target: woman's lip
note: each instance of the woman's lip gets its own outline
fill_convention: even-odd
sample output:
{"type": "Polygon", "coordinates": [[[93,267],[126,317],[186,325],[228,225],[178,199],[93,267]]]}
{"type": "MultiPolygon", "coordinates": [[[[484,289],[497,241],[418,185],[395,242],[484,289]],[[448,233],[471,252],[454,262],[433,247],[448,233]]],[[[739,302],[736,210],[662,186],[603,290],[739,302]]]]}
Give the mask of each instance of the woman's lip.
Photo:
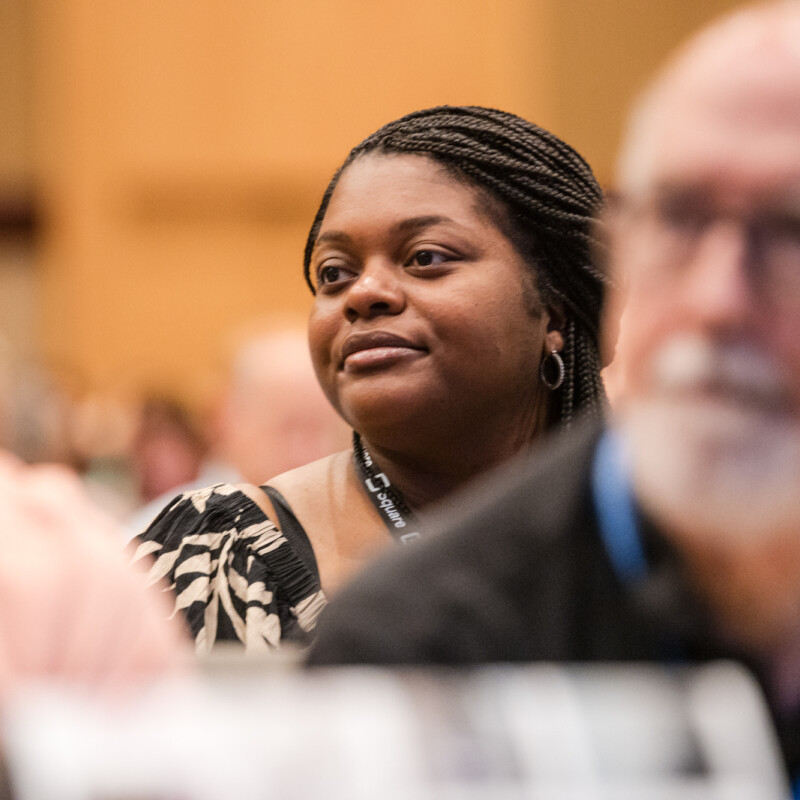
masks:
{"type": "MultiPolygon", "coordinates": [[[[364,360],[368,357],[360,354],[375,350],[396,351],[422,351],[423,348],[398,335],[383,331],[374,331],[351,334],[344,342],[341,353],[342,367],[345,362],[358,356],[358,360],[364,360]]],[[[388,351],[385,356],[392,355],[388,351]]],[[[400,355],[398,352],[393,355],[400,355]]]]}
{"type": "Polygon", "coordinates": [[[375,347],[359,350],[352,353],[343,361],[343,372],[355,372],[372,370],[390,366],[402,361],[420,358],[424,353],[420,349],[402,346],[392,346],[388,347],[375,347]]]}

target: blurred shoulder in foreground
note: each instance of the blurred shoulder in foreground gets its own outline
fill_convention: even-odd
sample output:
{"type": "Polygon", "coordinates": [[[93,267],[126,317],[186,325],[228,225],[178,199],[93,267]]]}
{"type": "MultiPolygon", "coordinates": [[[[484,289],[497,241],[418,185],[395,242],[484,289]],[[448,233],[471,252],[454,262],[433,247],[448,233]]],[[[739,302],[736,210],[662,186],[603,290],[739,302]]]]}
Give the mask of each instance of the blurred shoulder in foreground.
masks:
{"type": "Polygon", "coordinates": [[[22,681],[45,678],[105,687],[179,668],[185,648],[179,625],[166,619],[165,606],[157,588],[146,590],[142,571],[130,566],[120,544],[121,537],[113,522],[90,503],[77,477],[64,467],[24,465],[0,451],[0,618],[0,702],[22,681]]]}

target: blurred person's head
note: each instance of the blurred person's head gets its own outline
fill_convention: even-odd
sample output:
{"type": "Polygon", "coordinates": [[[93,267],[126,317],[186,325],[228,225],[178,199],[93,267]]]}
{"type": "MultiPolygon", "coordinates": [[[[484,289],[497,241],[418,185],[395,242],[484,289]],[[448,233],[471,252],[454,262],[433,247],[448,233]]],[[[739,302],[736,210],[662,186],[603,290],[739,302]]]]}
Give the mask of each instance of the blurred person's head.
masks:
{"type": "MultiPolygon", "coordinates": [[[[636,490],[646,508],[686,547],[696,552],[771,553],[771,557],[750,560],[751,575],[761,574],[761,591],[772,590],[788,604],[772,620],[776,626],[800,619],[800,595],[796,589],[781,595],[781,585],[800,555],[800,4],[778,1],[740,11],[694,37],[661,74],[633,116],[619,163],[618,195],[609,212],[612,265],[628,288],[617,367],[621,382],[620,417],[631,442],[636,490]]],[[[768,639],[777,633],[768,620],[761,631],[748,630],[745,636],[768,639]]],[[[738,613],[748,617],[746,596],[738,613]]]]}
{"type": "Polygon", "coordinates": [[[258,485],[276,475],[326,456],[346,446],[348,439],[347,429],[325,398],[314,373],[310,358],[306,330],[300,325],[273,325],[248,333],[239,344],[233,357],[227,384],[215,424],[214,438],[217,455],[238,472],[245,481],[258,485]]]}
{"type": "Polygon", "coordinates": [[[131,458],[141,500],[147,502],[177,487],[195,480],[198,476],[206,448],[205,442],[188,410],[178,402],[167,398],[155,397],[146,399],[141,405],[137,427],[131,447],[131,458]]]}
{"type": "Polygon", "coordinates": [[[69,374],[46,368],[42,364],[23,358],[13,350],[6,340],[0,335],[0,446],[28,463],[60,463],[76,468],[81,465],[72,440],[72,429],[74,414],[74,398],[69,374]]]}
{"type": "Polygon", "coordinates": [[[403,421],[425,419],[427,442],[441,430],[463,427],[512,409],[517,418],[509,423],[527,441],[555,423],[568,424],[578,412],[600,416],[605,406],[597,344],[597,328],[605,281],[591,263],[592,216],[603,195],[590,168],[572,148],[546,131],[510,113],[478,107],[441,107],[415,112],[387,124],[354,148],[329,184],[309,234],[305,254],[305,276],[316,297],[309,328],[312,356],[322,387],[335,408],[361,434],[377,430],[397,450],[409,439],[403,421]],[[407,368],[377,370],[391,356],[407,360],[407,368]]]}

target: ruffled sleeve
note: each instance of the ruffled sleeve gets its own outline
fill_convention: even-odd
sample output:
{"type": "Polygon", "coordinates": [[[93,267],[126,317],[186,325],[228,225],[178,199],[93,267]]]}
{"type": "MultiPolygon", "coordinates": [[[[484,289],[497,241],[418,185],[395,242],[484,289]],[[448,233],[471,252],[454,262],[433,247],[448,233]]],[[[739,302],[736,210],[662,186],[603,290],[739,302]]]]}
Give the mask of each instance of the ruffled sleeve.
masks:
{"type": "Polygon", "coordinates": [[[249,652],[276,650],[286,640],[306,644],[326,601],[317,577],[257,504],[233,485],[223,483],[181,495],[168,505],[137,540],[134,560],[150,557],[153,561],[149,574],[149,583],[163,582],[175,595],[174,613],[182,612],[195,639],[197,653],[208,653],[217,640],[241,641],[249,652]]]}

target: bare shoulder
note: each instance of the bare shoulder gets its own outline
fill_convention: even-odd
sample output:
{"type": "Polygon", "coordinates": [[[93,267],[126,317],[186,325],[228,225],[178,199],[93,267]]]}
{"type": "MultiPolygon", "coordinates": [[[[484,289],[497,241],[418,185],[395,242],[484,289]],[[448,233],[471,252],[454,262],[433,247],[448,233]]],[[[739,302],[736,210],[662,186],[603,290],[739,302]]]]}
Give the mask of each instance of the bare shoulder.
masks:
{"type": "Polygon", "coordinates": [[[343,489],[350,476],[350,460],[352,455],[349,450],[338,452],[276,476],[265,482],[279,491],[291,502],[291,497],[303,498],[309,495],[318,495],[332,486],[343,489]]]}
{"type": "Polygon", "coordinates": [[[373,557],[375,552],[388,544],[389,539],[381,520],[359,483],[352,462],[352,454],[350,450],[337,453],[280,475],[266,482],[284,496],[311,540],[317,559],[323,586],[328,593],[336,590],[352,573],[373,557]]]}
{"type": "MultiPolygon", "coordinates": [[[[283,495],[304,527],[306,522],[313,522],[316,518],[333,512],[324,504],[324,498],[330,494],[330,487],[337,487],[342,492],[347,476],[350,451],[342,451],[286,472],[267,480],[264,485],[271,486],[283,495]]],[[[234,486],[258,505],[270,520],[278,525],[278,518],[270,498],[259,487],[252,484],[238,484],[234,486]]]]}
{"type": "Polygon", "coordinates": [[[321,526],[328,527],[332,525],[352,523],[362,512],[369,516],[372,510],[370,505],[359,485],[352,464],[352,452],[342,451],[279,475],[266,482],[283,495],[302,524],[308,524],[307,530],[315,530],[321,526]]]}

